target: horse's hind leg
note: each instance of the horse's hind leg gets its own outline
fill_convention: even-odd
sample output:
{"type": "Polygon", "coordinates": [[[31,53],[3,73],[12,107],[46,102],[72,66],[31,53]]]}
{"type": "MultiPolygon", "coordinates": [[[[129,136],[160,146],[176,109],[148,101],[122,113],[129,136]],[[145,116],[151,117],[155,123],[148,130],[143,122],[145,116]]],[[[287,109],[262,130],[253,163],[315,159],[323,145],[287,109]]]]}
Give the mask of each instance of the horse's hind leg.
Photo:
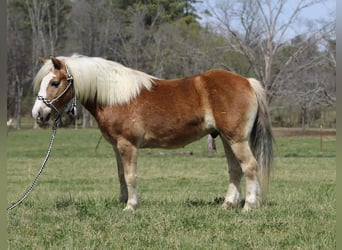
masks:
{"type": "Polygon", "coordinates": [[[118,150],[114,145],[113,148],[116,156],[117,164],[118,174],[120,185],[120,202],[122,202],[126,203],[128,199],[128,192],[126,180],[125,181],[124,169],[120,152],[118,150]]]}
{"type": "Polygon", "coordinates": [[[243,208],[244,211],[249,211],[250,209],[259,207],[261,204],[261,191],[257,174],[257,162],[252,153],[247,140],[239,142],[236,142],[230,145],[231,149],[239,163],[244,174],[246,178],[246,195],[245,204],[243,208]]]}
{"type": "Polygon", "coordinates": [[[239,163],[236,158],[230,147],[226,141],[222,139],[226,156],[228,163],[229,183],[228,188],[222,208],[225,209],[232,208],[236,208],[240,206],[240,202],[241,190],[240,184],[243,173],[239,163]]]}

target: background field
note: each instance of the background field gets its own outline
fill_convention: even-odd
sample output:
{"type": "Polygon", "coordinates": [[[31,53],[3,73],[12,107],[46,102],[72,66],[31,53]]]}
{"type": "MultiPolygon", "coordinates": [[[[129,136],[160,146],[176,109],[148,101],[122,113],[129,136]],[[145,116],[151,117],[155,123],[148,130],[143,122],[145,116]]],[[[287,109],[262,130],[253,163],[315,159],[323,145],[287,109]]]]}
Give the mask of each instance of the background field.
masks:
{"type": "MultiPolygon", "coordinates": [[[[117,202],[119,187],[116,170],[115,158],[110,145],[103,140],[95,153],[95,147],[100,135],[99,131],[94,129],[85,130],[59,129],[50,159],[37,186],[28,199],[19,207],[8,214],[9,249],[206,249],[334,249],[336,245],[335,231],[336,221],[336,200],[335,196],[336,166],[335,136],[323,136],[323,152],[320,151],[320,138],[316,136],[276,137],[276,157],[267,204],[262,208],[247,214],[240,211],[222,211],[220,207],[227,187],[227,178],[226,163],[221,145],[218,140],[218,155],[208,156],[204,139],[183,149],[173,150],[141,150],[138,158],[139,172],[139,191],[142,207],[134,214],[122,212],[124,205],[117,202]]],[[[24,130],[8,133],[7,145],[8,203],[16,201],[31,183],[38,170],[45,155],[52,130],[24,130]]]]}

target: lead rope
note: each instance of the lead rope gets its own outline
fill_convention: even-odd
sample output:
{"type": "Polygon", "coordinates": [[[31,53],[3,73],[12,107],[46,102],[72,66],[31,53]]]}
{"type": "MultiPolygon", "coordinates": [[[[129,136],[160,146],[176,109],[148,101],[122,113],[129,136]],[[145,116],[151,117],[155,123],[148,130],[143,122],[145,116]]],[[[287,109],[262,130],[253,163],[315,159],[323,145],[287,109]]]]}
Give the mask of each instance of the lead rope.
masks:
{"type": "Polygon", "coordinates": [[[9,211],[13,209],[22,203],[28,196],[31,193],[37,182],[42,173],[46,163],[48,161],[51,151],[55,138],[56,133],[58,125],[60,121],[61,116],[63,112],[60,112],[56,118],[52,127],[52,135],[50,141],[50,142],[47,153],[43,162],[38,172],[31,185],[19,200],[6,209],[9,211]]]}
{"type": "MultiPolygon", "coordinates": [[[[68,68],[66,64],[67,79],[68,85],[63,91],[60,95],[52,100],[49,100],[41,96],[37,96],[38,99],[44,102],[47,106],[51,107],[56,111],[57,115],[52,127],[52,135],[50,141],[50,142],[47,153],[43,162],[38,172],[31,185],[19,200],[11,205],[11,206],[7,208],[7,211],[12,210],[23,202],[33,190],[38,180],[42,173],[46,163],[48,161],[52,148],[55,138],[57,128],[61,119],[62,114],[65,110],[66,106],[65,105],[61,112],[59,112],[57,108],[53,105],[53,103],[66,93],[69,88],[73,85],[73,77],[70,73],[68,68]]],[[[77,111],[76,106],[77,105],[76,98],[76,94],[74,89],[72,105],[70,110],[72,115],[75,116],[77,115],[77,111]]]]}

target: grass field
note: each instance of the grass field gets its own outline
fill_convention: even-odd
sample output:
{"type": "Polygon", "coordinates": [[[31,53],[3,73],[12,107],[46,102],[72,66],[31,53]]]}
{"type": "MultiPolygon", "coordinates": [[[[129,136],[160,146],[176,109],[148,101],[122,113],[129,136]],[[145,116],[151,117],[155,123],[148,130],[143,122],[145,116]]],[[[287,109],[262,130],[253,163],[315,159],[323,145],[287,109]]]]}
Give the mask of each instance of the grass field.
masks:
{"type": "MultiPolygon", "coordinates": [[[[336,137],[324,137],[323,152],[320,152],[320,144],[319,137],[300,137],[276,138],[276,150],[275,164],[267,203],[264,207],[247,214],[240,211],[224,211],[219,209],[227,187],[226,163],[221,145],[218,141],[218,155],[208,156],[204,139],[179,150],[141,150],[138,157],[140,208],[135,214],[122,212],[124,205],[118,202],[119,187],[116,170],[115,159],[111,146],[103,140],[95,153],[95,147],[100,135],[99,130],[89,130],[59,129],[50,159],[34,191],[22,205],[8,213],[8,241],[9,249],[335,249],[336,205],[335,191],[336,175],[336,153],[335,149],[336,137]],[[192,151],[193,155],[181,155],[180,151],[192,151]]],[[[7,147],[8,203],[13,202],[19,198],[31,183],[39,168],[45,155],[52,130],[24,130],[8,133],[7,147]]]]}

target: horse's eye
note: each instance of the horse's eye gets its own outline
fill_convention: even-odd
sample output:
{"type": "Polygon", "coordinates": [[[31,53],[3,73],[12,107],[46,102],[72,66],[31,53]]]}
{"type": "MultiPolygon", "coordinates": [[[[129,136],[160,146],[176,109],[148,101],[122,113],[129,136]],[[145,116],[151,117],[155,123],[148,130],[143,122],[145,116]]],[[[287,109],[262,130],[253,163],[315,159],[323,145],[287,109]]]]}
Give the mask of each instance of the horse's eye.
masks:
{"type": "Polygon", "coordinates": [[[60,82],[61,81],[52,81],[51,83],[51,87],[52,86],[56,88],[59,86],[60,82]]]}

